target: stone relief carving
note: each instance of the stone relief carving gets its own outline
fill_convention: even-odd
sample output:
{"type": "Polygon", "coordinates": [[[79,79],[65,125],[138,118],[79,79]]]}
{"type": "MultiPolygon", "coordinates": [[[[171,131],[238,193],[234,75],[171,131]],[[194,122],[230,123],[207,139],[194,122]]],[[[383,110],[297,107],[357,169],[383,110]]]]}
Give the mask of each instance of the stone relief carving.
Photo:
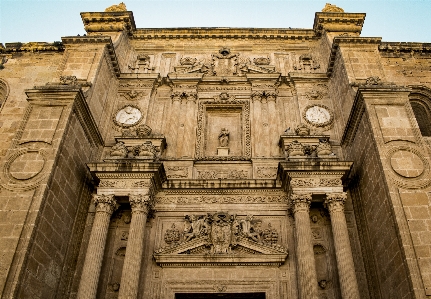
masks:
{"type": "Polygon", "coordinates": [[[263,90],[265,91],[257,90],[259,91],[255,91],[251,94],[251,98],[253,102],[255,101],[259,101],[263,102],[276,101],[278,93],[278,90],[263,90]]]}
{"type": "Polygon", "coordinates": [[[327,93],[327,85],[325,84],[317,84],[317,86],[313,86],[311,90],[305,94],[308,100],[317,101],[322,99],[327,93]]]}
{"type": "Polygon", "coordinates": [[[155,198],[156,203],[161,204],[199,204],[203,203],[206,204],[217,203],[221,204],[234,203],[257,203],[255,204],[264,203],[287,203],[287,195],[237,195],[233,196],[223,195],[188,195],[186,196],[159,196],[155,198]]]}
{"type": "Polygon", "coordinates": [[[201,170],[197,171],[197,175],[198,179],[247,179],[249,176],[249,172],[245,170],[238,170],[218,171],[212,170],[200,171],[201,170]]]}
{"type": "MultiPolygon", "coordinates": [[[[172,251],[173,247],[179,246],[199,240],[203,241],[202,245],[194,248],[195,250],[188,250],[188,254],[205,252],[208,254],[234,254],[234,248],[237,247],[242,240],[242,246],[252,241],[252,244],[258,244],[264,247],[268,247],[279,253],[287,253],[287,249],[278,244],[279,238],[279,233],[268,223],[267,229],[262,229],[262,219],[254,219],[253,215],[248,215],[245,217],[238,217],[234,214],[230,214],[226,212],[218,212],[213,214],[209,213],[205,215],[186,215],[183,230],[179,238],[181,241],[172,242],[172,238],[178,239],[177,234],[177,230],[174,225],[164,233],[164,239],[170,242],[168,247],[163,247],[155,252],[160,253],[172,251]]],[[[249,248],[249,250],[256,251],[257,248],[249,248]]]]}
{"type": "Polygon", "coordinates": [[[231,101],[235,100],[235,96],[233,95],[229,95],[229,94],[225,92],[221,92],[223,93],[219,93],[221,94],[219,95],[214,96],[214,100],[219,101],[231,101]]]}
{"type": "MultiPolygon", "coordinates": [[[[150,127],[147,125],[142,125],[134,128],[130,128],[124,129],[121,130],[122,137],[132,137],[143,138],[148,137],[151,135],[152,131],[151,127],[150,127]]],[[[158,134],[153,134],[156,135],[158,134]]]]}
{"type": "Polygon", "coordinates": [[[331,124],[332,125],[334,117],[333,112],[326,106],[319,104],[312,104],[314,105],[310,105],[305,108],[303,114],[303,118],[311,125],[317,127],[326,127],[328,128],[331,124]]]}
{"type": "Polygon", "coordinates": [[[176,178],[187,178],[188,176],[188,167],[172,166],[174,167],[166,167],[167,174],[167,178],[173,179],[176,178]]]}
{"type": "Polygon", "coordinates": [[[141,111],[138,106],[132,105],[129,104],[119,109],[114,115],[113,119],[115,124],[121,127],[130,127],[135,125],[140,122],[143,116],[143,115],[141,111]]]}
{"type": "Polygon", "coordinates": [[[150,65],[151,59],[149,55],[143,54],[139,54],[136,59],[135,65],[134,67],[128,66],[129,69],[136,72],[137,73],[146,73],[155,69],[154,67],[150,67],[150,65]]]}
{"type": "Polygon", "coordinates": [[[319,69],[320,69],[320,64],[315,60],[311,54],[303,54],[299,56],[299,63],[294,66],[294,70],[300,71],[303,72],[314,72],[319,69]]]}
{"type": "Polygon", "coordinates": [[[134,149],[134,157],[137,159],[150,159],[152,160],[156,158],[157,154],[157,150],[155,146],[153,145],[151,141],[145,141],[143,144],[135,146],[134,149]]]}
{"type": "Polygon", "coordinates": [[[365,82],[366,87],[368,85],[377,85],[381,84],[381,79],[377,76],[373,76],[375,77],[368,77],[365,82]]]}
{"type": "Polygon", "coordinates": [[[274,179],[277,175],[277,167],[257,167],[257,169],[256,173],[258,178],[263,178],[274,179]]]}
{"type": "Polygon", "coordinates": [[[220,77],[239,75],[237,76],[242,76],[248,73],[272,73],[275,71],[275,67],[270,65],[270,57],[261,57],[253,58],[253,63],[249,57],[242,57],[239,53],[233,54],[229,48],[224,47],[219,50],[219,52],[211,55],[211,58],[206,58],[199,60],[196,58],[185,56],[180,59],[180,66],[175,67],[175,71],[178,73],[203,73],[210,76],[222,76],[220,77]]]}
{"type": "Polygon", "coordinates": [[[138,180],[134,179],[118,180],[114,180],[104,179],[100,181],[99,186],[99,187],[108,188],[126,188],[147,187],[151,187],[152,185],[151,181],[149,180],[138,180]]]}
{"type": "Polygon", "coordinates": [[[160,149],[159,149],[152,144],[152,141],[146,141],[141,144],[131,147],[127,147],[123,141],[118,141],[111,149],[109,159],[123,159],[127,158],[132,159],[145,159],[154,160],[158,158],[160,153],[160,149]]]}
{"type": "Polygon", "coordinates": [[[124,143],[120,141],[113,146],[110,151],[110,157],[113,158],[118,158],[122,159],[123,158],[127,158],[128,152],[129,152],[127,148],[124,143]]]}
{"type": "Polygon", "coordinates": [[[335,155],[332,151],[332,148],[327,138],[320,138],[318,144],[301,144],[298,140],[294,140],[289,144],[287,146],[286,151],[287,157],[301,157],[318,158],[335,157],[335,155]]]}
{"type": "Polygon", "coordinates": [[[295,130],[296,135],[302,136],[306,136],[310,135],[310,130],[306,125],[302,124],[300,124],[295,130]]]}
{"type": "Polygon", "coordinates": [[[76,76],[60,76],[60,84],[65,85],[77,85],[77,81],[78,81],[76,76]]]}

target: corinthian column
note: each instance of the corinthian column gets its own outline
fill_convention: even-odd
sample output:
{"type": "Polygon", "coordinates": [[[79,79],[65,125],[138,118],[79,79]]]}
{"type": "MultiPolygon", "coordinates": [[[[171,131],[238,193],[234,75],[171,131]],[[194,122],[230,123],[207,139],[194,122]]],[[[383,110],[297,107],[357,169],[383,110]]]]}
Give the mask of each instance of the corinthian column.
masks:
{"type": "Polygon", "coordinates": [[[142,256],[144,245],[144,234],[147,217],[151,200],[150,196],[146,195],[133,195],[129,194],[129,199],[132,209],[132,215],[126,251],[119,292],[119,299],[137,299],[142,256]]]}
{"type": "Polygon", "coordinates": [[[334,241],[334,245],[336,253],[337,266],[339,274],[340,284],[342,296],[343,299],[359,299],[360,297],[355,271],[352,253],[350,245],[346,220],[344,212],[344,204],[347,198],[346,193],[342,192],[343,193],[332,193],[328,194],[325,202],[330,214],[334,241]]]}
{"type": "Polygon", "coordinates": [[[113,195],[95,195],[93,199],[96,206],[95,216],[91,232],[80,283],[77,298],[80,299],[92,299],[96,298],[98,284],[106,241],[107,234],[111,216],[116,208],[116,202],[113,195]]]}
{"type": "Polygon", "coordinates": [[[317,279],[312,241],[312,234],[310,224],[309,210],[312,196],[310,193],[299,194],[298,192],[291,195],[292,209],[294,214],[296,231],[296,254],[297,258],[300,299],[317,299],[317,279]]]}

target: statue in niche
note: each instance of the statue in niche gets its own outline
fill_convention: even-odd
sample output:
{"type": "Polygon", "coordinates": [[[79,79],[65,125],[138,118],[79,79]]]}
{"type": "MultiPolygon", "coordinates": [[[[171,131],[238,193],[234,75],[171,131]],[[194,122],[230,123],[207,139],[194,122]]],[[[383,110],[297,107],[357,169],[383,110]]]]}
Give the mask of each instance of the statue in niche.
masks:
{"type": "Polygon", "coordinates": [[[219,146],[222,147],[228,147],[229,143],[230,133],[226,128],[222,128],[220,133],[218,137],[219,141],[219,146]]]}

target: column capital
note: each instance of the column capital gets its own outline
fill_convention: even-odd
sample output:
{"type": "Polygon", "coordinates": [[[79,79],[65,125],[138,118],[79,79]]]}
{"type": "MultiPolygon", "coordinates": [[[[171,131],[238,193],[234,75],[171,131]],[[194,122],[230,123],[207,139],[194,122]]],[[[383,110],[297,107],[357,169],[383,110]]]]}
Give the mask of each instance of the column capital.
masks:
{"type": "Polygon", "coordinates": [[[344,211],[344,205],[347,198],[347,193],[345,192],[341,192],[339,193],[330,193],[326,195],[326,199],[324,203],[327,208],[329,212],[338,211],[344,211]]]}
{"type": "Polygon", "coordinates": [[[132,209],[132,214],[136,212],[144,212],[142,213],[148,214],[149,211],[153,203],[151,196],[142,194],[129,194],[129,201],[131,205],[132,209]]]}
{"type": "Polygon", "coordinates": [[[263,92],[261,91],[254,91],[251,95],[251,97],[253,102],[257,100],[257,101],[261,101],[263,96],[263,92]]]}
{"type": "Polygon", "coordinates": [[[292,193],[291,196],[292,209],[294,214],[299,211],[305,211],[308,213],[310,206],[312,197],[312,193],[292,193]]]}
{"type": "Polygon", "coordinates": [[[96,208],[96,213],[100,212],[104,213],[111,214],[115,211],[117,207],[117,203],[115,199],[114,194],[109,194],[105,195],[94,195],[93,200],[95,204],[96,208]]]}

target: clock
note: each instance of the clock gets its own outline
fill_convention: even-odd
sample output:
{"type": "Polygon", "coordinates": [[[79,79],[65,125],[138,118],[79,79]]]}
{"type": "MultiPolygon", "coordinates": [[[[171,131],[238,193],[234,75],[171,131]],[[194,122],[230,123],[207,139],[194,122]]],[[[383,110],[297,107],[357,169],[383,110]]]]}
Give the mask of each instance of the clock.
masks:
{"type": "Polygon", "coordinates": [[[136,107],[134,106],[128,105],[122,108],[123,109],[118,110],[114,117],[114,121],[117,125],[125,127],[129,127],[134,125],[136,124],[141,120],[142,116],[142,112],[136,107]]]}
{"type": "Polygon", "coordinates": [[[321,105],[316,104],[306,107],[306,108],[303,115],[306,121],[312,125],[321,127],[329,125],[332,121],[333,119],[333,115],[330,111],[328,107],[321,105]]]}

